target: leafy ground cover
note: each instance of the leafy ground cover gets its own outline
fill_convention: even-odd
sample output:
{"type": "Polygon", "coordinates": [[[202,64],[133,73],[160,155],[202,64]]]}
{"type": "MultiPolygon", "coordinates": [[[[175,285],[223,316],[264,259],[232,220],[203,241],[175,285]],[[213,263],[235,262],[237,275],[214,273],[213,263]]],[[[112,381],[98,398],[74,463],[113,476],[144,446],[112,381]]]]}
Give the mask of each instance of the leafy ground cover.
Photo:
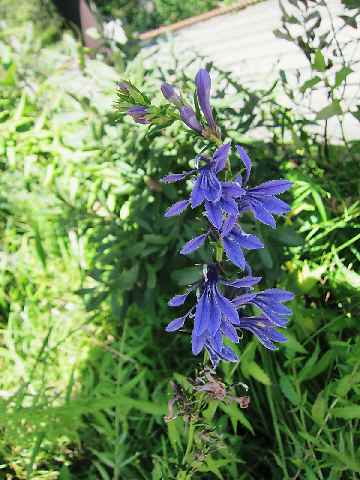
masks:
{"type": "MultiPolygon", "coordinates": [[[[360,349],[358,319],[360,303],[359,251],[360,223],[358,142],[341,146],[325,145],[307,129],[307,122],[275,102],[272,92],[250,92],[225,72],[218,72],[215,104],[219,117],[230,117],[236,126],[230,133],[233,139],[246,143],[262,178],[283,176],[296,183],[288,198],[294,209],[274,234],[265,228],[258,232],[269,247],[252,258],[256,270],[264,272],[269,286],[278,285],[296,292],[288,343],[270,355],[248,336],[240,343],[240,365],[223,367],[219,371],[231,395],[245,394],[240,382],[249,385],[250,406],[244,411],[236,402],[222,401],[192,394],[189,378],[201,374],[201,363],[191,356],[188,341],[163,332],[169,320],[168,297],[200,273],[172,253],[193,235],[184,219],[169,223],[162,215],[175,193],[171,186],[161,186],[155,179],[187,162],[192,155],[187,134],[179,134],[176,127],[156,134],[150,145],[145,130],[134,129],[129,120],[119,123],[112,109],[115,81],[126,74],[98,59],[91,59],[68,32],[57,43],[47,29],[42,35],[29,22],[16,31],[4,30],[0,37],[0,166],[1,170],[0,209],[0,339],[2,376],[0,382],[1,476],[11,479],[219,479],[356,479],[360,473],[359,444],[360,349]],[[201,420],[194,422],[184,415],[165,423],[173,380],[189,394],[179,411],[193,402],[202,410],[201,420]],[[273,135],[270,142],[251,142],[251,130],[262,124],[273,135]],[[223,94],[231,86],[238,105],[223,94]]],[[[166,72],[155,63],[146,69],[140,57],[128,64],[126,75],[160,101],[159,85],[166,72]]],[[[192,81],[185,67],[180,83],[187,92],[192,81]]],[[[205,260],[199,252],[198,264],[205,260]]]]}

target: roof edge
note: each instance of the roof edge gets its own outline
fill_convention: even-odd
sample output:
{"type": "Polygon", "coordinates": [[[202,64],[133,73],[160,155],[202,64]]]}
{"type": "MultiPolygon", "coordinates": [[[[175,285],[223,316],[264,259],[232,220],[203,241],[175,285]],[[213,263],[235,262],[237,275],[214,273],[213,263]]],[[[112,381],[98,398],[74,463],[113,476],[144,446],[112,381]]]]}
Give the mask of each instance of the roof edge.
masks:
{"type": "Polygon", "coordinates": [[[244,9],[249,6],[254,4],[259,3],[264,0],[239,0],[236,4],[226,7],[219,7],[199,15],[188,18],[174,23],[169,25],[162,26],[158,28],[139,34],[138,37],[141,40],[149,40],[163,34],[173,32],[193,25],[200,22],[208,20],[212,18],[233,12],[239,10],[244,9]]]}

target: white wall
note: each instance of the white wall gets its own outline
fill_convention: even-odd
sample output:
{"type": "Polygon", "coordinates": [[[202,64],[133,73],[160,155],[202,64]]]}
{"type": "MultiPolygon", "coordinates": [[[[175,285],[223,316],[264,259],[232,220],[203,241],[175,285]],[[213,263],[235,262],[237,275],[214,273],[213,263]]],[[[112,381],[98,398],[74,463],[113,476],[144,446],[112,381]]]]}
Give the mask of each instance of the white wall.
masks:
{"type": "MultiPolygon", "coordinates": [[[[272,31],[281,26],[280,18],[281,14],[277,0],[267,0],[239,11],[213,18],[180,30],[171,35],[159,37],[155,42],[145,44],[144,55],[147,56],[156,51],[156,55],[149,60],[164,65],[172,64],[170,52],[173,51],[183,64],[196,53],[203,55],[209,60],[213,60],[218,67],[230,71],[246,86],[265,88],[270,85],[278,76],[279,69],[285,70],[287,74],[294,77],[297,70],[299,70],[303,81],[311,77],[307,60],[301,50],[288,41],[276,38],[272,31]]],[[[355,51],[349,49],[345,52],[348,58],[354,56],[359,62],[356,71],[348,77],[348,83],[352,85],[348,89],[348,94],[345,102],[353,107],[360,102],[360,44],[355,51]]],[[[360,123],[351,115],[347,115],[345,119],[345,127],[347,138],[360,139],[360,123]]],[[[329,103],[324,92],[319,91],[312,96],[310,105],[304,106],[304,113],[308,114],[308,106],[317,111],[329,103]]],[[[344,10],[340,0],[327,0],[327,4],[334,18],[344,10]]],[[[354,37],[359,38],[359,31],[347,26],[341,34],[340,38],[342,42],[354,37]]],[[[341,134],[336,118],[329,121],[330,133],[334,140],[340,138],[341,134]]],[[[195,73],[201,62],[197,62],[185,68],[189,71],[195,73]]],[[[324,21],[321,29],[329,29],[329,23],[324,21]]],[[[284,97],[278,96],[279,101],[287,101],[284,97]]],[[[337,25],[343,25],[341,20],[337,25]]]]}

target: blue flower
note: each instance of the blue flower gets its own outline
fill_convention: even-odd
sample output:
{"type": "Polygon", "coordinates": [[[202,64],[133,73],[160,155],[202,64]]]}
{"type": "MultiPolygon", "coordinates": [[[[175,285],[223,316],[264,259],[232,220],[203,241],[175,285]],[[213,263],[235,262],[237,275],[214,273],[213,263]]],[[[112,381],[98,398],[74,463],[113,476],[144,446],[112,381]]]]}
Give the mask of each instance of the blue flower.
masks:
{"type": "Polygon", "coordinates": [[[196,305],[192,306],[184,315],[170,322],[166,328],[167,332],[177,331],[184,326],[186,320],[193,318],[194,322],[192,332],[192,350],[194,355],[198,355],[204,348],[208,351],[212,363],[215,368],[221,359],[233,362],[238,361],[238,357],[230,347],[224,344],[224,336],[236,343],[240,342],[236,328],[240,325],[241,319],[238,314],[236,305],[231,301],[225,297],[220,289],[221,284],[226,287],[234,289],[241,289],[252,290],[253,286],[261,280],[261,277],[248,276],[230,281],[226,281],[219,276],[218,267],[215,265],[207,265],[204,270],[204,279],[200,282],[190,288],[183,294],[174,296],[169,302],[169,306],[174,307],[178,307],[184,305],[190,293],[196,289],[197,299],[196,305]]]}
{"type": "Polygon", "coordinates": [[[127,112],[130,116],[132,116],[136,123],[143,124],[149,124],[150,122],[149,115],[149,111],[146,107],[142,106],[133,106],[128,109],[127,112]]]}
{"type": "Polygon", "coordinates": [[[227,219],[233,219],[235,224],[239,215],[238,205],[236,199],[240,198],[245,192],[238,183],[228,181],[226,182],[221,182],[222,191],[219,200],[215,201],[205,201],[206,215],[213,226],[218,230],[220,230],[227,219]]]}
{"type": "Polygon", "coordinates": [[[238,203],[239,213],[251,211],[256,219],[262,223],[270,226],[276,229],[276,223],[273,214],[277,215],[286,214],[290,211],[289,205],[277,198],[277,195],[282,193],[289,189],[292,185],[291,181],[283,180],[273,180],[265,182],[256,187],[250,188],[246,187],[251,171],[251,161],[245,150],[239,144],[236,148],[245,166],[246,171],[243,183],[240,175],[237,179],[240,185],[241,183],[245,191],[244,195],[239,198],[238,203]]]}
{"type": "MultiPolygon", "coordinates": [[[[236,308],[233,303],[224,296],[220,290],[219,286],[224,281],[219,277],[217,265],[205,266],[204,274],[204,278],[198,285],[194,286],[184,294],[173,297],[169,302],[169,306],[177,307],[183,305],[191,291],[197,288],[197,302],[185,315],[170,322],[166,328],[166,331],[171,332],[182,328],[185,322],[189,318],[194,318],[192,334],[192,350],[194,355],[198,355],[204,348],[208,351],[212,361],[215,366],[220,359],[231,361],[239,360],[231,348],[223,344],[223,336],[227,337],[234,342],[238,344],[239,340],[236,330],[234,326],[239,324],[239,317],[236,308]]],[[[252,284],[258,280],[251,277],[247,284],[252,284]]]]}
{"type": "Polygon", "coordinates": [[[214,136],[218,139],[220,138],[220,131],[216,124],[210,102],[211,79],[207,69],[200,69],[196,75],[195,80],[197,100],[200,107],[204,115],[208,128],[204,128],[197,117],[194,109],[190,106],[185,104],[179,95],[175,91],[174,87],[171,85],[166,83],[162,84],[161,89],[164,96],[167,100],[175,105],[179,110],[181,120],[190,128],[204,137],[214,136]]]}
{"type": "MultiPolygon", "coordinates": [[[[169,208],[165,214],[166,217],[177,215],[183,212],[190,203],[193,209],[205,202],[205,207],[209,216],[212,220],[212,213],[208,213],[209,207],[209,203],[218,203],[221,199],[224,203],[235,196],[237,198],[242,192],[239,186],[230,182],[221,182],[217,176],[226,166],[227,161],[230,148],[230,144],[224,144],[217,149],[213,155],[212,159],[202,156],[197,157],[197,168],[189,171],[178,174],[169,174],[160,180],[164,183],[172,183],[180,181],[193,174],[197,175],[191,192],[190,200],[182,201],[180,209],[174,208],[176,204],[169,208]],[[199,167],[200,162],[205,162],[205,165],[199,167]]],[[[221,210],[222,202],[219,207],[221,210]]]]}
{"type": "Polygon", "coordinates": [[[240,323],[239,328],[249,331],[256,336],[263,346],[270,350],[277,350],[278,347],[273,342],[285,343],[287,339],[283,334],[277,331],[273,323],[266,317],[255,317],[240,317],[240,323]]]}
{"type": "Polygon", "coordinates": [[[246,317],[239,313],[239,329],[247,330],[254,334],[265,347],[271,350],[278,349],[274,342],[282,343],[287,341],[286,337],[275,328],[280,327],[287,327],[288,319],[292,312],[289,308],[283,305],[284,302],[292,300],[294,297],[293,293],[280,289],[275,288],[253,293],[248,292],[234,299],[233,304],[239,309],[251,304],[262,310],[262,315],[250,317],[246,317]]]}
{"type": "Polygon", "coordinates": [[[255,249],[259,249],[264,247],[263,243],[254,235],[245,233],[239,226],[235,225],[231,231],[222,236],[222,240],[225,253],[228,259],[235,265],[241,269],[244,270],[247,264],[244,256],[243,249],[247,249],[250,250],[255,249]]]}
{"type": "Polygon", "coordinates": [[[265,317],[274,325],[280,327],[284,327],[288,324],[289,317],[292,313],[291,309],[282,304],[285,302],[294,299],[294,294],[288,291],[282,290],[283,289],[272,288],[264,291],[250,294],[247,293],[237,297],[233,300],[233,304],[239,309],[245,305],[252,304],[260,309],[265,317]]]}

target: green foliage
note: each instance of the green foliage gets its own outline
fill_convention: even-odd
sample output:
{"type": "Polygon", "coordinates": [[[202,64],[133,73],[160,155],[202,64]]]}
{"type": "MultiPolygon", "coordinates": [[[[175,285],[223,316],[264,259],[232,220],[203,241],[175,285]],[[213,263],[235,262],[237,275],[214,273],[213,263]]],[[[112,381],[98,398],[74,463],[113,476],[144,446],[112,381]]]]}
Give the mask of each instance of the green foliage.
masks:
{"type": "Polygon", "coordinates": [[[126,29],[131,32],[142,32],[152,29],[157,28],[162,25],[167,25],[208,11],[220,5],[219,0],[199,0],[194,2],[193,0],[139,0],[96,0],[96,4],[103,15],[110,16],[121,19],[126,29]]]}
{"type": "MultiPolygon", "coordinates": [[[[14,45],[9,39],[13,33],[4,30],[0,37],[0,169],[0,327],[1,331],[0,440],[1,474],[14,479],[40,478],[53,479],[222,479],[300,478],[353,479],[359,472],[359,420],[360,346],[357,321],[360,303],[359,251],[360,203],[358,144],[328,145],[309,130],[310,122],[275,102],[272,92],[248,91],[227,73],[218,72],[213,101],[221,124],[224,120],[232,138],[247,145],[261,179],[286,177],[295,182],[289,200],[294,208],[275,233],[263,227],[259,232],[269,247],[253,257],[254,273],[263,273],[269,286],[278,285],[295,291],[294,316],[288,331],[289,340],[278,352],[269,353],[246,334],[238,348],[240,365],[223,365],[221,373],[227,394],[223,400],[195,391],[188,379],[201,380],[201,361],[192,358],[188,338],[166,334],[163,330],[171,315],[166,302],[175,291],[198,277],[207,252],[197,253],[198,268],[190,268],[188,260],[172,253],[191,237],[186,216],[170,223],[161,216],[170,202],[178,198],[174,187],[157,182],[165,172],[183,170],[198,146],[176,125],[154,135],[151,145],[144,126],[135,128],[129,119],[119,123],[112,112],[116,80],[125,75],[160,104],[159,82],[170,73],[161,66],[144,67],[139,57],[123,73],[97,59],[89,59],[68,33],[57,44],[49,44],[47,35],[15,32],[20,40],[14,45]],[[173,407],[176,420],[164,421],[172,397],[171,380],[182,389],[173,407]],[[250,406],[244,411],[232,397],[246,394],[241,382],[249,386],[250,406]],[[252,141],[250,135],[258,126],[267,129],[271,142],[252,141]]],[[[192,79],[176,58],[172,70],[182,72],[178,83],[188,95],[192,79]]],[[[251,222],[244,221],[244,229],[250,232],[251,222]]]]}

